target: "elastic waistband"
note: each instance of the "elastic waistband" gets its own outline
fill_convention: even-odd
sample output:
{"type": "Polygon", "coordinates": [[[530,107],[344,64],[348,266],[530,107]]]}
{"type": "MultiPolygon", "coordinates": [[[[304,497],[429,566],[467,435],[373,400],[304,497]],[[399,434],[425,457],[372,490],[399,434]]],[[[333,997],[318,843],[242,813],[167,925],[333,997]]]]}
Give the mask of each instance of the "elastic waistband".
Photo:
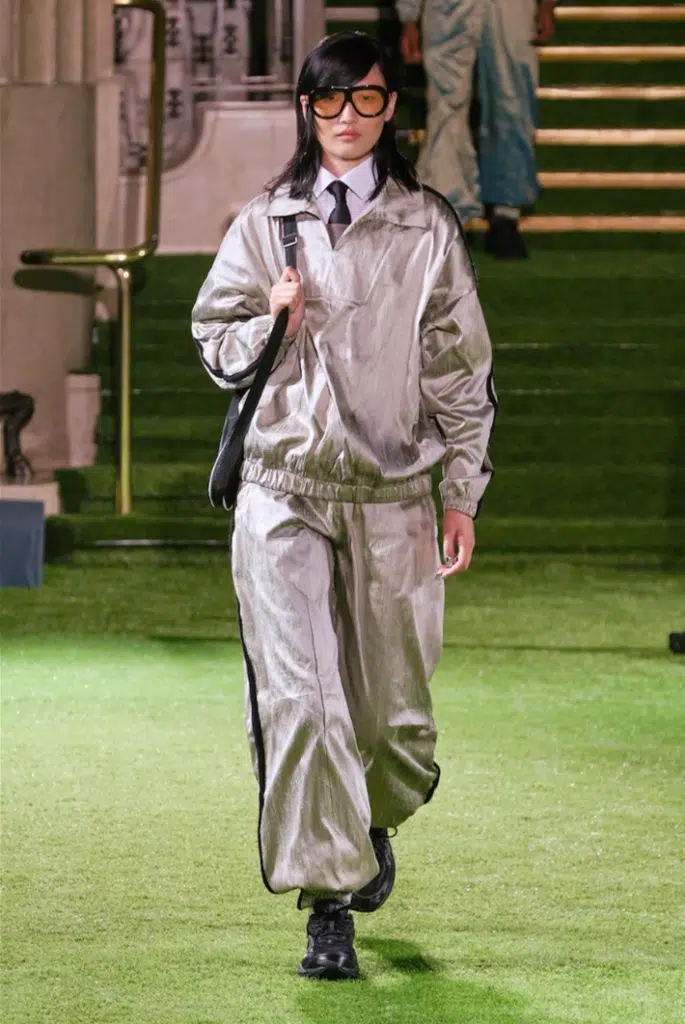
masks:
{"type": "Polygon", "coordinates": [[[336,502],[367,504],[396,502],[431,494],[431,477],[426,474],[416,476],[400,482],[384,483],[377,485],[336,483],[307,477],[281,469],[266,469],[259,462],[244,460],[241,470],[241,479],[245,482],[256,483],[269,489],[306,497],[336,502]]]}

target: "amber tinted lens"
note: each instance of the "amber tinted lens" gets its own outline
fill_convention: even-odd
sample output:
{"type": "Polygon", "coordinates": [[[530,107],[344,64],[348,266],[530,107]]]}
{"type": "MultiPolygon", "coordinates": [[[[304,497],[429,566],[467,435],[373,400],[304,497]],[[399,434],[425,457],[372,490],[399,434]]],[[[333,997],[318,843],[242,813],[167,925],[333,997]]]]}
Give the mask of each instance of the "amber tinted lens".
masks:
{"type": "Polygon", "coordinates": [[[387,99],[386,95],[383,91],[371,89],[353,90],[353,104],[357,111],[362,116],[371,117],[380,115],[386,107],[387,99]]]}
{"type": "Polygon", "coordinates": [[[345,93],[341,90],[330,90],[315,93],[312,98],[312,106],[315,113],[319,116],[325,118],[330,118],[338,116],[342,111],[345,101],[345,93]]]}

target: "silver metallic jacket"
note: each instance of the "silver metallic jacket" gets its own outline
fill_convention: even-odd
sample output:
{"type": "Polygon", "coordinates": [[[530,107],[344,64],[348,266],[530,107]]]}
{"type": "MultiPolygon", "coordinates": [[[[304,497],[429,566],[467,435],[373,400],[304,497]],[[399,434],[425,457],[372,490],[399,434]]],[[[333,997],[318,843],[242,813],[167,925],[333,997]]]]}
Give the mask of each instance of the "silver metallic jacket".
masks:
{"type": "Polygon", "coordinates": [[[445,473],[440,487],[445,506],[474,515],[492,472],[486,450],[495,412],[490,341],[478,298],[473,268],[453,212],[442,198],[427,190],[409,193],[390,180],[370,207],[348,227],[334,249],[315,202],[290,198],[285,191],[262,195],[246,206],[230,227],[191,314],[193,335],[206,369],[222,388],[237,389],[248,387],[274,321],[269,312],[269,294],[285,268],[280,218],[296,214],[299,238],[297,256],[306,302],[305,320],[297,335],[283,344],[247,436],[242,478],[276,490],[335,501],[356,502],[398,501],[430,492],[430,468],[442,461],[445,473]]]}

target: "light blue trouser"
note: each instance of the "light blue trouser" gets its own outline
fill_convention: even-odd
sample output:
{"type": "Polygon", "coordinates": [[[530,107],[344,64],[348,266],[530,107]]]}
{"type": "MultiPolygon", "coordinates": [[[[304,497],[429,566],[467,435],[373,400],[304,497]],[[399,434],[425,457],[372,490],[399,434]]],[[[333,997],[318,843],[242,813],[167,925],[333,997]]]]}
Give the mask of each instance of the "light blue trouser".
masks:
{"type": "Polygon", "coordinates": [[[426,0],[423,21],[424,61],[428,82],[428,106],[427,137],[417,166],[421,178],[448,198],[463,220],[482,215],[484,204],[524,207],[533,205],[539,194],[534,155],[534,135],[537,117],[536,101],[537,61],[533,40],[535,33],[535,0],[426,0]],[[481,113],[479,152],[477,159],[468,125],[474,68],[477,62],[481,113]]]}

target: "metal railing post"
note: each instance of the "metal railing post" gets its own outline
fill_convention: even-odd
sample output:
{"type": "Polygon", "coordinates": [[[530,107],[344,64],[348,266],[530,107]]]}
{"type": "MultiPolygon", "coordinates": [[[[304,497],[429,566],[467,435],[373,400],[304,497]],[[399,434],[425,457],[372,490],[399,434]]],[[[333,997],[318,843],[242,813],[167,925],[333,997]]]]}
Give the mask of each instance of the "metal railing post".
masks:
{"type": "Polygon", "coordinates": [[[122,515],[130,514],[132,507],[132,465],[131,448],[132,436],[131,391],[132,319],[132,274],[130,268],[125,266],[116,268],[119,304],[119,374],[118,447],[117,455],[116,512],[122,515]]]}

